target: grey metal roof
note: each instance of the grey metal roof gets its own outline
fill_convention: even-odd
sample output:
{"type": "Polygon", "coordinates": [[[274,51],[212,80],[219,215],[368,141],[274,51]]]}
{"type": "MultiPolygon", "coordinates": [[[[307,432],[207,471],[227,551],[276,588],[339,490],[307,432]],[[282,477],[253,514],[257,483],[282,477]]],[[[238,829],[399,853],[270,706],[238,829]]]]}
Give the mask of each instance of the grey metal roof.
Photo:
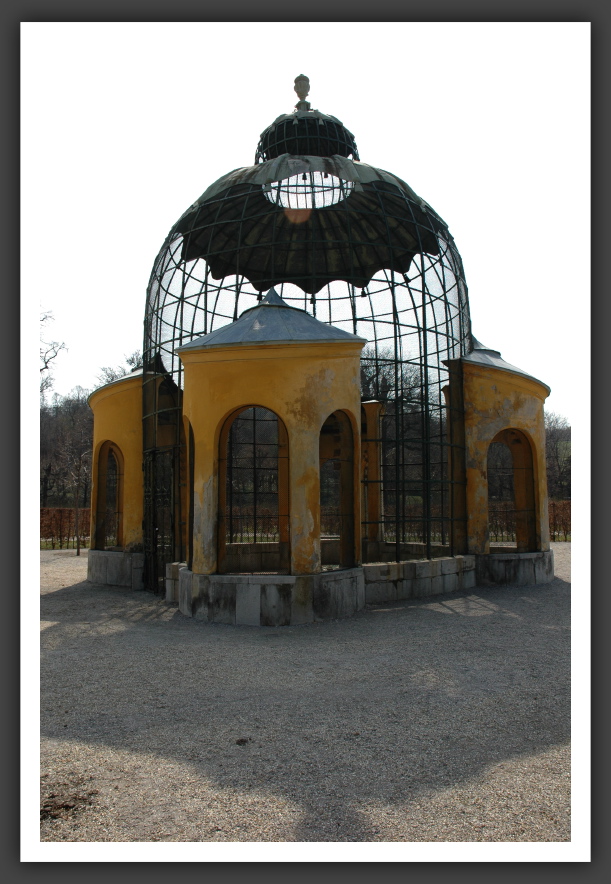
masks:
{"type": "Polygon", "coordinates": [[[365,344],[367,340],[320,321],[303,310],[287,304],[272,288],[261,302],[255,306],[244,311],[237,320],[206,335],[201,336],[177,349],[178,353],[187,350],[270,343],[299,343],[358,342],[365,344]]]}
{"type": "Polygon", "coordinates": [[[519,368],[508,363],[502,358],[500,352],[487,347],[471,335],[473,347],[472,351],[467,355],[462,357],[461,361],[493,367],[505,371],[520,375],[533,380],[545,387],[550,392],[551,388],[538,379],[519,368]]]}

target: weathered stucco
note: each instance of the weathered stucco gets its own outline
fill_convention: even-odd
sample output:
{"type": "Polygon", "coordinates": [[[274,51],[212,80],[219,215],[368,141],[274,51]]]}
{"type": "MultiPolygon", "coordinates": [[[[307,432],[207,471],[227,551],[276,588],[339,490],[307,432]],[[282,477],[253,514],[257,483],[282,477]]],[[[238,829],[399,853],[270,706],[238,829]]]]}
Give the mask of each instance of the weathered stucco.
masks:
{"type": "Polygon", "coordinates": [[[94,417],[91,510],[91,544],[94,549],[96,533],[96,519],[98,496],[98,469],[100,452],[105,442],[112,442],[118,447],[123,457],[122,501],[123,527],[123,547],[127,550],[142,547],[143,498],[142,443],[142,375],[138,374],[120,379],[97,390],[88,398],[94,417]]]}
{"type": "Polygon", "coordinates": [[[360,453],[357,417],[360,413],[360,354],[363,344],[357,341],[327,343],[239,345],[218,349],[190,349],[179,352],[184,365],[183,413],[192,430],[193,450],[189,450],[193,488],[193,548],[190,552],[193,573],[214,574],[217,569],[219,486],[219,443],[225,420],[237,410],[253,406],[264,407],[274,412],[286,427],[289,455],[290,559],[291,575],[312,574],[321,571],[319,439],[321,427],[328,416],[339,409],[348,415],[354,436],[354,528],[356,562],[360,561],[360,536],[359,475],[360,453]]]}
{"type": "Polygon", "coordinates": [[[519,430],[529,443],[532,452],[536,533],[536,544],[541,551],[549,549],[548,505],[545,454],[544,404],[549,392],[548,388],[537,380],[509,371],[462,361],[465,441],[467,537],[467,551],[472,554],[489,554],[487,459],[489,445],[500,432],[510,429],[519,430]]]}

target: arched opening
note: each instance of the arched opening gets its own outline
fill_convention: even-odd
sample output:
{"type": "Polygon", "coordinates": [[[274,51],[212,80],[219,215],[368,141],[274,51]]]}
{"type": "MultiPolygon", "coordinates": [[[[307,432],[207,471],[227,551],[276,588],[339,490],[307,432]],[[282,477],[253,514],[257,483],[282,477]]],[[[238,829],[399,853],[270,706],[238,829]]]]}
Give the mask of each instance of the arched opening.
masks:
{"type": "Polygon", "coordinates": [[[321,553],[323,569],[350,568],[356,564],[355,540],[354,453],[354,441],[352,427],[348,416],[341,411],[336,411],[328,417],[321,428],[319,448],[320,468],[320,501],[321,553]]]}
{"type": "Polygon", "coordinates": [[[532,448],[530,442],[524,433],[515,429],[507,429],[498,433],[490,444],[487,457],[488,503],[488,531],[490,543],[490,550],[514,548],[519,552],[533,552],[539,549],[536,526],[534,470],[532,448]]]}
{"type": "Polygon", "coordinates": [[[119,550],[123,548],[123,456],[119,448],[114,443],[107,441],[102,445],[98,459],[96,517],[95,548],[99,550],[119,550]]]}
{"type": "Polygon", "coordinates": [[[219,447],[219,500],[218,573],[290,573],[288,466],[288,438],[285,426],[275,413],[263,407],[252,406],[236,411],[226,420],[221,433],[219,447]]]}

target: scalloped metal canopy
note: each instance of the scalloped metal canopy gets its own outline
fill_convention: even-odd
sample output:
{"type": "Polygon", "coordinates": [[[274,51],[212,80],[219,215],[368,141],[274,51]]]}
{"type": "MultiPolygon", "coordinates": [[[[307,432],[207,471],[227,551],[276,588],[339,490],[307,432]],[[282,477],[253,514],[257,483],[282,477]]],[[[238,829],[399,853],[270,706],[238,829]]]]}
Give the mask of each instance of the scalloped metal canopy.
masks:
{"type": "Polygon", "coordinates": [[[215,280],[234,275],[244,276],[260,292],[282,283],[293,283],[309,294],[314,294],[334,280],[343,280],[361,289],[382,269],[407,274],[415,254],[439,255],[438,235],[448,231],[446,224],[404,181],[388,172],[344,157],[294,156],[285,154],[268,162],[235,170],[212,184],[178,221],[171,234],[183,236],[182,260],[205,259],[215,280]],[[288,209],[269,201],[264,192],[273,183],[300,174],[306,177],[311,173],[320,173],[353,182],[355,186],[347,197],[332,205],[311,209],[288,209]]]}

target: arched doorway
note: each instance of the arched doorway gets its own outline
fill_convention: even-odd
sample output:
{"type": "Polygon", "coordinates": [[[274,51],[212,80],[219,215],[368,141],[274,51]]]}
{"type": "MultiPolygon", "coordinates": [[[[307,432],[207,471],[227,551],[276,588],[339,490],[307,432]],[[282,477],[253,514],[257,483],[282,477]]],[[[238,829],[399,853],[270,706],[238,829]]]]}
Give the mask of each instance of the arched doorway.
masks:
{"type": "Polygon", "coordinates": [[[497,433],[490,444],[487,457],[488,499],[488,532],[492,553],[495,548],[515,549],[519,552],[533,552],[539,550],[536,523],[534,469],[531,442],[521,430],[510,428],[497,433]]]}
{"type": "Polygon", "coordinates": [[[114,442],[106,441],[101,447],[98,459],[95,546],[99,550],[123,549],[123,456],[118,446],[114,442]]]}
{"type": "Polygon", "coordinates": [[[284,424],[273,411],[259,406],[238,409],[226,420],[221,432],[219,446],[219,494],[218,573],[288,573],[290,568],[288,470],[288,437],[284,424]]]}
{"type": "Polygon", "coordinates": [[[321,429],[319,447],[320,469],[320,503],[321,553],[323,569],[336,567],[349,568],[356,564],[355,538],[354,444],[354,436],[349,416],[341,411],[336,411],[326,419],[321,429]]]}

